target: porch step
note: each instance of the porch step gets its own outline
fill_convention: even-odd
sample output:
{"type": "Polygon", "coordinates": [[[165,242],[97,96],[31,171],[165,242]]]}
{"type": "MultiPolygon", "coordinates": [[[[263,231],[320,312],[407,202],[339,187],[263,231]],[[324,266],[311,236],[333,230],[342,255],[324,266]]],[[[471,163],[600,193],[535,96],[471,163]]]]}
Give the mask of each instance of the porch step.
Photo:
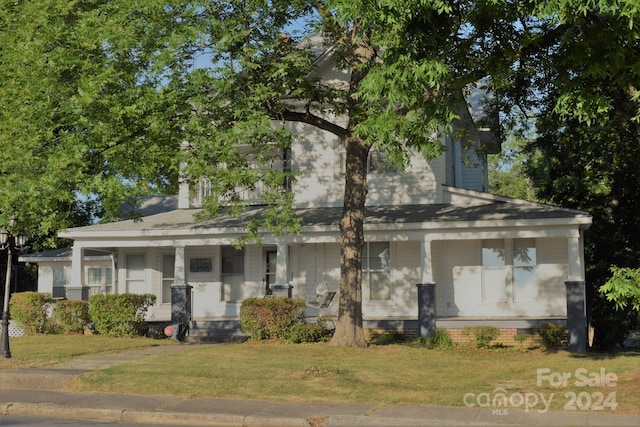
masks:
{"type": "Polygon", "coordinates": [[[185,337],[184,342],[189,343],[214,343],[237,342],[243,342],[248,338],[244,334],[240,326],[240,322],[236,320],[220,321],[192,320],[190,323],[190,328],[187,336],[185,337]]]}

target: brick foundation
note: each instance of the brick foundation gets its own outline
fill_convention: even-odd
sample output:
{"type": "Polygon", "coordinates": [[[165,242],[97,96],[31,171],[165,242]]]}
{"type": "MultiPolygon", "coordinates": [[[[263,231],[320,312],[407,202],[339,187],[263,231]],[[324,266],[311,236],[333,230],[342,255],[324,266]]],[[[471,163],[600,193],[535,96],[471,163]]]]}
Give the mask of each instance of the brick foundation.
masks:
{"type": "MultiPolygon", "coordinates": [[[[531,347],[542,346],[542,341],[540,336],[530,331],[523,332],[515,328],[500,328],[500,336],[490,344],[500,344],[508,346],[521,346],[525,348],[531,347]],[[520,343],[514,338],[518,335],[523,335],[528,338],[520,343]]],[[[409,340],[418,338],[418,331],[414,329],[406,330],[397,330],[381,329],[365,329],[365,337],[368,340],[387,334],[396,334],[401,335],[404,339],[409,340]]],[[[463,328],[455,329],[446,329],[454,343],[461,344],[473,342],[475,339],[474,335],[463,328]]]]}

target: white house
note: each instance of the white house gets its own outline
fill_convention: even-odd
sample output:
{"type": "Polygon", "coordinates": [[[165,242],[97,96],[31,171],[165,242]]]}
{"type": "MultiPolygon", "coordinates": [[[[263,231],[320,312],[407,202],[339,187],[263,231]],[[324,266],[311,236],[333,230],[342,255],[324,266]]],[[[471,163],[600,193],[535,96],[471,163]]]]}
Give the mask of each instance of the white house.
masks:
{"type": "MultiPolygon", "coordinates": [[[[416,152],[404,174],[387,167],[379,152],[370,155],[369,189],[365,225],[366,244],[363,271],[363,308],[365,327],[373,329],[415,331],[418,323],[418,284],[435,283],[435,309],[438,326],[454,330],[473,325],[492,325],[514,334],[519,330],[530,330],[541,322],[567,320],[566,281],[584,281],[583,232],[591,225],[591,217],[583,212],[488,195],[486,153],[500,148],[480,129],[474,129],[475,146],[471,147],[446,136],[440,142],[448,148],[442,156],[429,162],[416,152]]],[[[70,229],[59,235],[75,242],[69,253],[49,252],[22,256],[22,261],[39,263],[39,291],[70,298],[87,298],[94,292],[156,293],[158,299],[150,314],[150,320],[169,323],[172,317],[172,288],[190,285],[192,318],[196,326],[209,322],[236,326],[242,299],[270,294],[315,299],[318,289],[339,290],[339,229],[344,183],[344,147],[336,136],[304,124],[286,123],[299,136],[281,167],[289,167],[300,175],[292,185],[297,213],[303,220],[301,236],[266,236],[261,246],[249,245],[238,251],[231,244],[244,233],[244,220],[261,214],[263,206],[250,206],[241,218],[222,217],[199,223],[193,217],[201,208],[198,197],[190,198],[188,185],[182,184],[179,195],[150,201],[147,206],[160,212],[143,216],[142,221],[129,220],[70,229]]],[[[475,111],[464,110],[462,126],[471,127],[475,111]]],[[[337,312],[337,297],[326,311],[337,312]]]]}

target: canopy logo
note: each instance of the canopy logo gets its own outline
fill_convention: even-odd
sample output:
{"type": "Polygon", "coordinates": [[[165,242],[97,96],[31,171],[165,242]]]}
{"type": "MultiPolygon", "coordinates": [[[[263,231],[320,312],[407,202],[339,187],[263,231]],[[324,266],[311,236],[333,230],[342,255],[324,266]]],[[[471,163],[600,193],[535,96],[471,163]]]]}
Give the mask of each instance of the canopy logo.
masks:
{"type": "Polygon", "coordinates": [[[554,392],[546,394],[542,392],[517,392],[509,393],[505,388],[499,387],[490,392],[478,393],[466,393],[463,398],[464,405],[469,407],[492,408],[492,415],[508,415],[508,409],[524,409],[526,413],[534,409],[539,413],[546,413],[551,407],[553,402],[557,400],[564,410],[596,411],[613,410],[617,409],[616,392],[590,391],[594,388],[611,388],[616,386],[618,380],[617,375],[602,368],[598,371],[590,371],[585,368],[579,368],[572,372],[555,372],[548,368],[538,368],[536,372],[536,387],[567,388],[589,388],[589,390],[580,391],[568,390],[564,393],[554,392]]]}

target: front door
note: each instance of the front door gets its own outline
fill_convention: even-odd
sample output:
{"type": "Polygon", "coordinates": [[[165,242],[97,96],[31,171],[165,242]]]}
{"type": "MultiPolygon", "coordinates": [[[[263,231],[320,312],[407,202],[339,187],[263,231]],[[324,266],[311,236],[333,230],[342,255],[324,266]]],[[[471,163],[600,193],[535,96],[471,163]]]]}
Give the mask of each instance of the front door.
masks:
{"type": "Polygon", "coordinates": [[[277,251],[273,250],[267,250],[265,253],[265,284],[266,288],[265,291],[265,295],[272,295],[272,287],[276,282],[277,251]]]}

